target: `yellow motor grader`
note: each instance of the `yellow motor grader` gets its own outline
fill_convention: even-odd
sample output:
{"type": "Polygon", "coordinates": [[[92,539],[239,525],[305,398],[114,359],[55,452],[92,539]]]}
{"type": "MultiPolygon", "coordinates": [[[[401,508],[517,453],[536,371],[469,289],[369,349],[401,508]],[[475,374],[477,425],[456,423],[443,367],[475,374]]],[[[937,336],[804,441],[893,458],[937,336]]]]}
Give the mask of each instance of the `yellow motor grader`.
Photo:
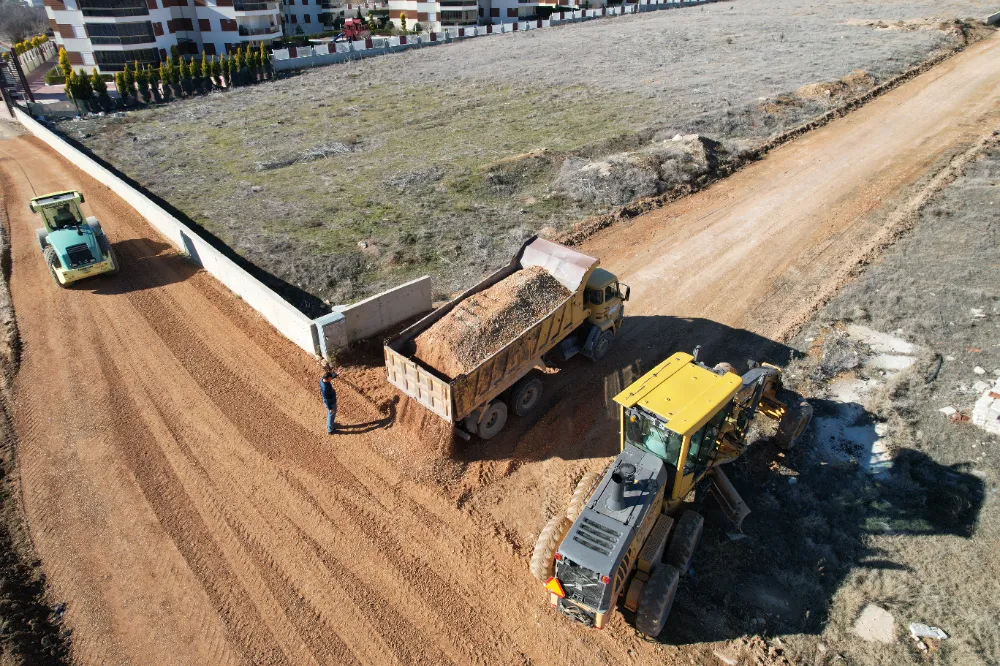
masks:
{"type": "Polygon", "coordinates": [[[806,429],[812,417],[812,406],[782,387],[780,369],[770,365],[756,366],[740,377],[726,363],[709,369],[689,353],[675,353],[615,397],[619,412],[621,452],[602,474],[586,475],[579,483],[565,515],[554,516],[541,532],[531,560],[531,573],[545,585],[552,605],[569,617],[591,627],[602,628],[620,601],[636,615],[636,628],[646,636],[659,636],[667,620],[681,576],[687,572],[703,530],[704,518],[685,501],[699,483],[710,480],[712,494],[726,514],[739,526],[750,511],[720,466],[737,459],[747,448],[747,434],[756,417],[761,414],[778,421],[777,442],[783,449],[791,448],[806,429]]]}

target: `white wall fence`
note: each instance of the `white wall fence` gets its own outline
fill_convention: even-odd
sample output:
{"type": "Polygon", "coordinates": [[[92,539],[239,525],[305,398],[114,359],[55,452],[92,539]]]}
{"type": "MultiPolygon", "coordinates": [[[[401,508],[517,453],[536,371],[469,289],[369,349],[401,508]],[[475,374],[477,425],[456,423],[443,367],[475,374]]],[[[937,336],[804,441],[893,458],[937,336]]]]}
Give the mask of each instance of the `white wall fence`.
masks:
{"type": "Polygon", "coordinates": [[[373,37],[358,41],[324,44],[311,47],[288,48],[274,50],[272,60],[275,71],[287,71],[325,65],[387,54],[409,49],[448,43],[470,38],[526,31],[613,16],[707,4],[718,0],[681,0],[674,2],[657,2],[653,0],[641,0],[614,7],[606,7],[568,12],[554,12],[549,19],[504,23],[493,25],[445,28],[440,32],[432,32],[427,34],[386,37],[373,37]]]}
{"type": "Polygon", "coordinates": [[[35,48],[30,49],[18,56],[22,69],[26,75],[39,67],[54,57],[56,52],[56,43],[50,40],[35,48]]]}
{"type": "Polygon", "coordinates": [[[15,108],[15,115],[24,127],[73,164],[109,188],[136,210],[158,231],[175,246],[253,308],[283,335],[310,354],[321,355],[333,349],[322,341],[333,340],[338,347],[364,337],[369,337],[404,320],[431,309],[431,293],[430,278],[426,276],[350,306],[338,306],[335,313],[312,320],[200,236],[193,230],[115,174],[50,130],[19,108],[15,108]]]}

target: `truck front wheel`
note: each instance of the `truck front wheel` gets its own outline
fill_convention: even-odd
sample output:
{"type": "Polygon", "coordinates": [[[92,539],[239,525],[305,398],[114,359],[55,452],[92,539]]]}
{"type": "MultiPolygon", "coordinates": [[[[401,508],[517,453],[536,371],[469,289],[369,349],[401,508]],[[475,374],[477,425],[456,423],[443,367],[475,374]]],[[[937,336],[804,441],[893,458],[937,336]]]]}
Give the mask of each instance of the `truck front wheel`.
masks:
{"type": "Polygon", "coordinates": [[[594,343],[593,348],[589,355],[590,359],[596,362],[602,360],[608,353],[614,341],[614,333],[609,329],[600,333],[598,337],[594,343]]]}

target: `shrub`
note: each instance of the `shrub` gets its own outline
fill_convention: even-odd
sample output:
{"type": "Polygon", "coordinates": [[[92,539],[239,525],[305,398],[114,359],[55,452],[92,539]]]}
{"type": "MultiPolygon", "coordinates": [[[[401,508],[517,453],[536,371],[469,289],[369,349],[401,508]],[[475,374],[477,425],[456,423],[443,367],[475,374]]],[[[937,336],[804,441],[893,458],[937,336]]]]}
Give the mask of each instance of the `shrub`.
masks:
{"type": "Polygon", "coordinates": [[[422,27],[420,23],[416,22],[413,27],[413,31],[418,34],[422,31],[422,27]]]}
{"type": "Polygon", "coordinates": [[[221,59],[221,70],[225,80],[226,87],[233,87],[232,76],[232,57],[228,54],[224,54],[221,59]]]}
{"type": "Polygon", "coordinates": [[[107,85],[103,77],[99,73],[97,68],[93,68],[91,76],[91,87],[98,98],[108,98],[108,90],[107,85]]]}
{"type": "Polygon", "coordinates": [[[149,74],[146,68],[139,68],[138,62],[136,65],[136,72],[135,77],[139,95],[142,99],[144,103],[149,104],[151,97],[149,86],[149,74]]]}
{"type": "Polygon", "coordinates": [[[406,33],[407,29],[407,21],[405,13],[402,13],[400,17],[400,24],[402,32],[406,33]]]}
{"type": "Polygon", "coordinates": [[[56,85],[65,83],[65,77],[61,72],[59,66],[52,68],[45,73],[44,80],[47,85],[56,85]]]}
{"type": "Polygon", "coordinates": [[[193,92],[192,75],[192,68],[190,63],[186,60],[182,58],[180,66],[180,82],[185,93],[190,96],[193,92]]]}
{"type": "Polygon", "coordinates": [[[263,42],[259,45],[259,51],[258,55],[261,65],[264,74],[269,78],[273,78],[273,68],[270,55],[267,50],[263,42]]]}
{"type": "Polygon", "coordinates": [[[211,74],[213,82],[218,88],[222,88],[222,68],[219,56],[215,55],[212,59],[211,66],[211,74]]]}
{"type": "MultiPolygon", "coordinates": [[[[125,90],[128,96],[135,96],[135,85],[136,81],[135,76],[135,71],[130,63],[126,63],[123,73],[123,83],[125,87],[125,90]]],[[[136,61],[136,67],[139,65],[136,61]]]]}
{"type": "Polygon", "coordinates": [[[58,68],[66,79],[68,79],[70,74],[73,70],[72,64],[70,63],[68,54],[64,48],[60,48],[58,62],[58,68]]]}

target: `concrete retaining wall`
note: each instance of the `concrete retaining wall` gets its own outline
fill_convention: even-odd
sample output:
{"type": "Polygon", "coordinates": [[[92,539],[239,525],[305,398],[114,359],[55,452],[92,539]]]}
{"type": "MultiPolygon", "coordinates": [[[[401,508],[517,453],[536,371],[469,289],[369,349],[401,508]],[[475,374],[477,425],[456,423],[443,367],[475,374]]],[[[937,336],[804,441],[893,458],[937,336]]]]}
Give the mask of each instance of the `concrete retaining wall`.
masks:
{"type": "Polygon", "coordinates": [[[275,71],[290,71],[383,55],[409,49],[448,43],[482,36],[504,34],[544,28],[605,17],[707,4],[721,0],[680,0],[673,2],[656,2],[652,0],[641,0],[621,7],[604,7],[596,9],[553,13],[549,19],[524,22],[503,23],[498,25],[458,28],[445,28],[441,33],[431,33],[426,35],[369,39],[331,45],[334,54],[321,47],[274,50],[272,60],[275,71]]]}
{"type": "Polygon", "coordinates": [[[333,309],[343,315],[348,340],[364,339],[384,330],[395,324],[430,310],[432,306],[431,289],[431,280],[427,275],[378,295],[349,306],[337,306],[333,309]]]}
{"type": "Polygon", "coordinates": [[[336,306],[333,313],[312,320],[199,236],[190,228],[119,177],[74,147],[19,108],[15,108],[15,115],[25,128],[50,146],[66,159],[108,187],[128,203],[168,240],[257,311],[282,334],[310,354],[324,356],[334,348],[344,346],[353,341],[373,336],[409,318],[431,309],[431,279],[426,276],[391,289],[352,305],[336,306]]]}
{"type": "Polygon", "coordinates": [[[20,109],[14,109],[18,120],[33,134],[41,139],[69,161],[92,177],[107,186],[130,205],[164,236],[258,312],[280,332],[310,354],[316,353],[317,345],[314,337],[312,320],[213,247],[188,227],[110,171],[66,142],[20,109]]]}

